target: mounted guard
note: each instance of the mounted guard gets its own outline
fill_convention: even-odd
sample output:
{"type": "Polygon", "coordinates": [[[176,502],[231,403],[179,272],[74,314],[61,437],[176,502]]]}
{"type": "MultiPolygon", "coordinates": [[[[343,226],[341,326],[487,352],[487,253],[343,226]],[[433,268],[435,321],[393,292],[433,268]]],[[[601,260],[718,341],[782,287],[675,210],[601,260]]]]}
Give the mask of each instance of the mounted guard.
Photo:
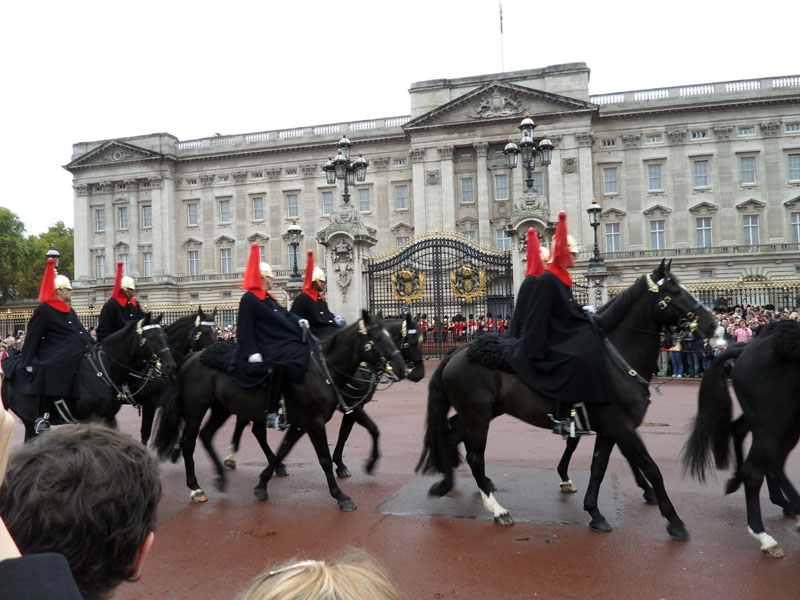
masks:
{"type": "Polygon", "coordinates": [[[101,343],[110,335],[121,329],[127,322],[144,318],[145,314],[135,298],[135,280],[129,276],[123,276],[123,264],[120,260],[117,264],[115,283],[110,298],[104,304],[100,314],[96,331],[97,341],[101,343]]]}

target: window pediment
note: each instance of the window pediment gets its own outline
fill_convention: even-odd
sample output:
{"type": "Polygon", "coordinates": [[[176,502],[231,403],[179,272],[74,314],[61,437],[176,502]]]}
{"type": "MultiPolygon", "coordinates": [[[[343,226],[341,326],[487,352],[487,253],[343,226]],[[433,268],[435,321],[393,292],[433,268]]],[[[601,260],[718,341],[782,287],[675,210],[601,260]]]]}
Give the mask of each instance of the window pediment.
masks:
{"type": "Polygon", "coordinates": [[[645,210],[643,214],[649,217],[665,217],[669,215],[672,211],[671,209],[662,205],[656,204],[645,210]]]}
{"type": "Polygon", "coordinates": [[[221,235],[214,239],[214,243],[218,246],[227,246],[232,245],[236,242],[234,239],[225,235],[221,235]]]}
{"type": "Polygon", "coordinates": [[[259,233],[255,233],[246,238],[250,244],[255,243],[265,243],[269,241],[269,236],[259,233]]]}
{"type": "Polygon", "coordinates": [[[717,212],[719,208],[717,205],[704,201],[689,208],[689,212],[693,214],[701,216],[717,212]]]}
{"type": "Polygon", "coordinates": [[[800,196],[799,196],[784,202],[784,206],[791,209],[795,209],[800,208],[800,196]]]}
{"type": "Polygon", "coordinates": [[[203,242],[195,238],[189,237],[180,244],[184,247],[198,248],[202,246],[203,242]]]}
{"type": "Polygon", "coordinates": [[[742,211],[754,210],[759,211],[765,207],[766,203],[756,199],[751,198],[737,205],[736,206],[737,210],[742,211]]]}
{"type": "Polygon", "coordinates": [[[403,235],[404,234],[409,235],[413,232],[414,228],[410,225],[404,222],[398,222],[390,227],[390,231],[395,234],[403,235]]]}
{"type": "Polygon", "coordinates": [[[623,219],[627,215],[626,211],[616,208],[610,208],[600,213],[603,220],[610,220],[623,219]]]}

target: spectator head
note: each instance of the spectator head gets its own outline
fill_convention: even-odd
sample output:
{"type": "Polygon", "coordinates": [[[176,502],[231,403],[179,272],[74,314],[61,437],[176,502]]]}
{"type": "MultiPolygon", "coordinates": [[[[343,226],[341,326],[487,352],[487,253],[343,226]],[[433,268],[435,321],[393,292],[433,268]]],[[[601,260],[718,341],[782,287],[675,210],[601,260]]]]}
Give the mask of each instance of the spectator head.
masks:
{"type": "Polygon", "coordinates": [[[360,553],[350,558],[328,562],[311,560],[299,561],[292,561],[263,573],[256,578],[240,598],[240,600],[330,600],[336,599],[359,600],[400,600],[400,595],[379,565],[365,554],[360,553]]]}
{"type": "Polygon", "coordinates": [[[124,580],[136,580],[153,541],[157,507],[162,492],[157,463],[144,446],[129,436],[101,424],[63,425],[17,448],[10,458],[6,477],[0,492],[0,511],[9,531],[23,554],[54,552],[64,555],[79,589],[85,598],[95,600],[107,598],[115,587],[124,580]]]}

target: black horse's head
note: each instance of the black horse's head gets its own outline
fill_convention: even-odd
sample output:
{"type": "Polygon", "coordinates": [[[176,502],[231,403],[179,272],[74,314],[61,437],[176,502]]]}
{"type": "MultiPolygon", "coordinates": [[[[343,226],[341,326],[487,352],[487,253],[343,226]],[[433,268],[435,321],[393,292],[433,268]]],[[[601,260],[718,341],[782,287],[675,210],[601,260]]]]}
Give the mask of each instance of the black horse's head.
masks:
{"type": "Polygon", "coordinates": [[[176,372],[177,366],[169,346],[167,336],[160,324],[163,315],[154,318],[149,311],[144,318],[136,321],[133,328],[137,336],[137,354],[152,364],[165,376],[172,376],[176,372]]]}
{"type": "Polygon", "coordinates": [[[215,318],[217,311],[216,306],[210,314],[204,312],[199,305],[195,319],[193,323],[193,327],[189,335],[188,352],[198,351],[208,347],[217,341],[215,318]]]}
{"type": "Polygon", "coordinates": [[[661,263],[648,277],[649,290],[658,296],[656,318],[659,323],[666,326],[674,326],[684,319],[697,322],[699,331],[703,337],[711,337],[717,325],[716,320],[710,310],[703,305],[688,289],[681,284],[677,276],[671,272],[671,260],[667,262],[662,259],[661,263]]]}
{"type": "Polygon", "coordinates": [[[425,377],[420,334],[416,321],[411,317],[410,313],[406,313],[404,317],[398,320],[394,320],[386,324],[386,329],[390,334],[395,345],[400,351],[402,356],[406,363],[407,367],[407,378],[416,383],[425,377]]]}
{"type": "Polygon", "coordinates": [[[380,313],[376,316],[372,315],[367,310],[362,310],[362,317],[357,324],[360,336],[359,345],[359,351],[361,360],[375,367],[381,368],[393,379],[398,380],[404,378],[407,373],[407,367],[403,357],[384,326],[380,313]]]}

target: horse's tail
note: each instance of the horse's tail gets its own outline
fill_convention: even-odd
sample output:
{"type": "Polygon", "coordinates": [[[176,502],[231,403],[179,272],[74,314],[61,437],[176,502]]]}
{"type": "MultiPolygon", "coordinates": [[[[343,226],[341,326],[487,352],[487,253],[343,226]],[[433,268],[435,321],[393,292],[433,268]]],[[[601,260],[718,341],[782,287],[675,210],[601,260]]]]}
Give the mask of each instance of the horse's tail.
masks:
{"type": "Polygon", "coordinates": [[[728,388],[729,361],[738,358],[746,346],[742,343],[733,345],[719,354],[710,364],[702,379],[698,396],[698,413],[694,420],[692,434],[682,450],[684,470],[688,471],[701,482],[705,480],[705,472],[711,465],[712,452],[718,469],[726,469],[729,463],[731,439],[732,401],[728,388]]]}
{"type": "Polygon", "coordinates": [[[460,440],[454,434],[451,423],[448,419],[448,414],[451,404],[445,389],[443,379],[443,370],[460,347],[456,347],[446,354],[435,371],[429,382],[428,406],[423,448],[419,461],[415,469],[415,472],[448,474],[459,465],[461,461],[458,451],[458,444],[460,440]]]}
{"type": "Polygon", "coordinates": [[[160,397],[159,404],[162,408],[156,427],[156,434],[153,445],[162,461],[171,458],[173,449],[178,441],[181,432],[184,419],[182,410],[181,393],[181,385],[176,381],[172,381],[166,387],[160,397]]]}

